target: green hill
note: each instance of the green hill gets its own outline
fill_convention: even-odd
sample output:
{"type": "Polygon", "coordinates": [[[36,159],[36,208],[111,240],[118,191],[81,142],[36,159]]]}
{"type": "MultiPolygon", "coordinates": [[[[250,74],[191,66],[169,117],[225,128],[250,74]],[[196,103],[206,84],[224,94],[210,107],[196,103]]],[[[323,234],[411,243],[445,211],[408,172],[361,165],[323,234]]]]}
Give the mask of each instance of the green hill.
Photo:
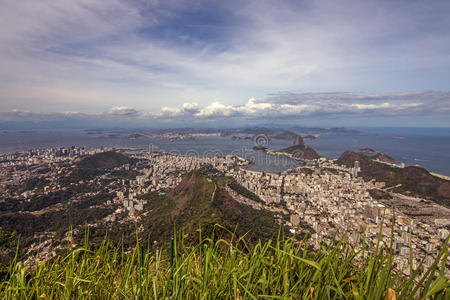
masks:
{"type": "Polygon", "coordinates": [[[432,175],[426,170],[422,168],[413,166],[402,168],[393,167],[382,163],[377,162],[361,153],[350,151],[345,151],[340,157],[336,163],[350,167],[354,167],[354,161],[360,161],[361,175],[365,180],[374,179],[381,182],[386,182],[387,186],[402,185],[392,190],[393,191],[420,197],[431,200],[443,205],[450,206],[450,181],[445,180],[432,175]]]}
{"type": "Polygon", "coordinates": [[[131,158],[119,152],[110,151],[108,152],[104,152],[95,154],[82,159],[77,165],[77,166],[81,168],[94,169],[110,169],[121,166],[128,163],[132,162],[131,158]]]}
{"type": "Polygon", "coordinates": [[[60,178],[60,183],[65,184],[69,183],[89,180],[110,171],[114,168],[122,166],[126,164],[132,164],[135,160],[119,152],[110,151],[108,152],[103,152],[88,156],[79,161],[71,170],[65,177],[60,178]]]}
{"type": "Polygon", "coordinates": [[[151,239],[167,241],[173,233],[173,229],[184,232],[192,240],[197,240],[197,231],[200,226],[204,234],[208,235],[212,233],[216,224],[220,224],[225,228],[224,235],[228,231],[236,232],[238,236],[246,236],[247,241],[254,243],[260,239],[265,240],[275,237],[279,233],[280,225],[276,222],[272,213],[262,210],[256,210],[248,206],[236,202],[224,189],[227,179],[223,177],[214,177],[197,170],[185,175],[181,183],[176,187],[166,197],[155,197],[151,194],[143,197],[149,199],[149,213],[143,221],[145,230],[151,239]]]}

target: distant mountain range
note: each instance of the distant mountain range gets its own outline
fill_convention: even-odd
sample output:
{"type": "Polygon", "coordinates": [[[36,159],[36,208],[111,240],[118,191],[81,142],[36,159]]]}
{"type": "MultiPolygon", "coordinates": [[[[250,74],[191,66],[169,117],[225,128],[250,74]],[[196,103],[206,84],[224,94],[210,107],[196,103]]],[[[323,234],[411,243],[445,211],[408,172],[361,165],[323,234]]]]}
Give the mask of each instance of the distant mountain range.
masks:
{"type": "Polygon", "coordinates": [[[357,130],[349,129],[341,127],[342,128],[319,128],[301,127],[295,126],[297,127],[286,127],[285,129],[281,129],[276,127],[248,127],[229,129],[223,129],[215,130],[220,132],[222,136],[241,135],[247,134],[248,135],[253,135],[264,134],[270,139],[275,139],[294,140],[298,135],[302,135],[310,139],[316,138],[315,134],[316,135],[325,134],[361,134],[362,132],[357,130]]]}
{"type": "Polygon", "coordinates": [[[326,134],[361,134],[362,132],[357,130],[340,127],[330,128],[308,127],[300,127],[298,126],[292,127],[266,126],[268,127],[250,126],[246,126],[244,127],[228,128],[224,127],[212,128],[196,128],[192,127],[174,128],[136,128],[132,129],[120,128],[103,128],[87,129],[86,132],[90,134],[119,133],[128,135],[133,134],[138,135],[143,133],[164,134],[170,133],[181,134],[208,133],[220,133],[221,136],[225,137],[234,135],[239,136],[246,135],[251,136],[260,134],[264,134],[271,139],[282,139],[293,140],[298,135],[302,135],[309,138],[315,138],[315,135],[326,134]]]}

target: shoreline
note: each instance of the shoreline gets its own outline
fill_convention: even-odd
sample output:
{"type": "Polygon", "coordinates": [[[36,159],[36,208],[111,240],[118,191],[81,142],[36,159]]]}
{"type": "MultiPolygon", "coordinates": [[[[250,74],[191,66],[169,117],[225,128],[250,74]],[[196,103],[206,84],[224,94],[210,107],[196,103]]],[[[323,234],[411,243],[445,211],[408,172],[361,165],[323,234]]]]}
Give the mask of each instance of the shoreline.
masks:
{"type": "Polygon", "coordinates": [[[450,176],[443,175],[438,173],[432,172],[429,171],[430,174],[434,176],[445,180],[450,181],[450,176]]]}
{"type": "MultiPolygon", "coordinates": [[[[32,151],[40,149],[55,148],[59,148],[70,147],[67,145],[48,145],[42,146],[32,145],[28,148],[22,148],[23,144],[15,149],[7,149],[10,147],[5,147],[5,149],[0,149],[0,156],[9,155],[17,153],[22,153],[25,151],[32,151]]],[[[122,149],[131,151],[142,150],[148,150],[148,144],[142,145],[124,145],[120,143],[113,146],[111,146],[112,142],[110,145],[102,146],[106,148],[111,148],[122,149]]],[[[305,161],[301,159],[296,158],[286,153],[278,152],[277,150],[267,149],[265,154],[272,156],[285,157],[293,160],[299,162],[304,163],[305,161]]],[[[420,166],[425,169],[432,175],[444,180],[450,181],[450,174],[443,174],[438,171],[432,171],[424,166],[420,166]]],[[[81,147],[84,141],[79,141],[81,142],[75,141],[75,145],[78,147],[92,148],[90,147],[97,148],[101,146],[99,144],[95,144],[90,145],[87,143],[81,147]]],[[[161,151],[158,145],[154,143],[153,146],[155,151],[161,151]]],[[[334,159],[329,157],[325,156],[328,159],[334,159]]],[[[395,165],[396,168],[401,166],[395,165]]],[[[258,151],[252,150],[257,153],[258,151]]],[[[207,140],[209,137],[206,137],[207,140]]],[[[220,145],[217,146],[220,147],[220,145]]]]}

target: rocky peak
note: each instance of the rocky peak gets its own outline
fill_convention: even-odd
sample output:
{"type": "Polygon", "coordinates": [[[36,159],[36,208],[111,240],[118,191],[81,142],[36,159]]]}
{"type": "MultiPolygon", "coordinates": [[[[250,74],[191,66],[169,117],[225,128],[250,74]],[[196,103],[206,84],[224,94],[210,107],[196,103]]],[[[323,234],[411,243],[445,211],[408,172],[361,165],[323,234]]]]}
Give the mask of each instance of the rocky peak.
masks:
{"type": "Polygon", "coordinates": [[[294,141],[293,146],[298,146],[305,147],[305,144],[303,138],[299,135],[297,135],[294,141]]]}

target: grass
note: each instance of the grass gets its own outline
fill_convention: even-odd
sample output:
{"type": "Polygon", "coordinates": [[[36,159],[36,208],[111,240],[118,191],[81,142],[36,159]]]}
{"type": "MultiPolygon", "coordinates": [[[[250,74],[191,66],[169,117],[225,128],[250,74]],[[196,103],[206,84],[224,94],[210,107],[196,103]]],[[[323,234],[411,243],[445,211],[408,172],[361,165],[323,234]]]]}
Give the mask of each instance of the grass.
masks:
{"type": "Polygon", "coordinates": [[[421,273],[422,265],[407,278],[395,268],[393,250],[379,242],[376,251],[369,253],[365,247],[358,251],[348,243],[345,235],[315,252],[310,252],[307,241],[299,242],[279,236],[277,240],[264,243],[259,242],[250,249],[243,238],[233,237],[225,240],[215,236],[202,237],[200,229],[198,243],[187,245],[183,236],[179,234],[174,239],[174,256],[172,264],[169,247],[158,249],[158,254],[153,250],[143,251],[139,241],[131,251],[110,244],[107,240],[96,250],[90,250],[87,237],[85,246],[69,251],[66,256],[47,262],[37,262],[35,268],[26,269],[21,262],[12,262],[7,280],[0,284],[1,299],[163,299],[167,298],[184,299],[368,299],[449,299],[448,279],[444,275],[448,251],[448,240],[444,243],[435,262],[429,269],[421,273]]]}

